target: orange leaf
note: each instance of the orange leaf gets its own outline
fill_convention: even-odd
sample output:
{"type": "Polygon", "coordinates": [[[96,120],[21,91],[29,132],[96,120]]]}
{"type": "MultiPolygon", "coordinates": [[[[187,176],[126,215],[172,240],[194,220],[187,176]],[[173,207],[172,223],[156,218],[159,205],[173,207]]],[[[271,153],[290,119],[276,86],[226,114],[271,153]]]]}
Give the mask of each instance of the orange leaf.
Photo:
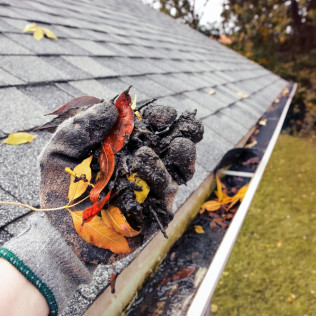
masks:
{"type": "Polygon", "coordinates": [[[221,207],[221,203],[218,202],[220,201],[214,200],[210,200],[212,201],[208,201],[203,204],[202,204],[200,213],[203,213],[205,209],[208,211],[212,212],[217,210],[221,207]]]}
{"type": "Polygon", "coordinates": [[[125,238],[114,230],[108,228],[101,218],[102,217],[96,216],[88,223],[85,223],[82,227],[82,211],[75,212],[70,212],[72,217],[75,228],[78,234],[82,239],[91,244],[100,248],[107,249],[115,253],[130,253],[131,250],[125,238]]]}
{"type": "Polygon", "coordinates": [[[200,225],[194,225],[195,232],[199,234],[201,234],[205,233],[202,226],[200,225]]]}
{"type": "Polygon", "coordinates": [[[126,219],[124,215],[123,215],[118,207],[111,206],[106,210],[102,210],[101,214],[104,221],[107,225],[111,224],[114,229],[119,233],[126,237],[133,237],[139,234],[140,230],[138,231],[134,230],[129,224],[126,219]]]}

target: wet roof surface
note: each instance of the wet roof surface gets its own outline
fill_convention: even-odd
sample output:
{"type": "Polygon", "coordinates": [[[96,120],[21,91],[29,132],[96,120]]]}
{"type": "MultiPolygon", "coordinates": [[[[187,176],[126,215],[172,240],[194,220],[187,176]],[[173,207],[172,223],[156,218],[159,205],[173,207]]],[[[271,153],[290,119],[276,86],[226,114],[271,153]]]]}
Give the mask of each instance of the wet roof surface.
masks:
{"type": "MultiPolygon", "coordinates": [[[[235,145],[259,119],[286,85],[286,81],[211,39],[137,1],[120,0],[94,1],[71,0],[29,1],[10,0],[0,2],[0,94],[1,98],[0,139],[9,133],[31,129],[48,121],[44,114],[54,110],[76,96],[91,95],[109,100],[132,84],[132,95],[137,94],[139,104],[154,97],[159,99],[158,103],[174,106],[180,114],[184,110],[197,109],[197,115],[205,124],[204,140],[197,145],[196,175],[187,185],[180,187],[174,205],[175,212],[214,168],[224,154],[235,145]],[[22,33],[23,27],[32,22],[47,27],[58,36],[58,40],[44,38],[40,41],[35,40],[30,33],[22,33]],[[215,90],[216,94],[210,94],[210,90],[215,90]]],[[[39,171],[37,157],[52,136],[48,133],[38,133],[36,140],[32,143],[20,146],[0,145],[0,200],[16,201],[39,206],[39,171]]],[[[28,210],[7,206],[1,208],[0,227],[0,245],[19,232],[23,227],[28,210]]],[[[75,295],[81,301],[64,314],[80,315],[108,280],[112,268],[100,267],[96,274],[93,286],[83,288],[75,295]]],[[[118,271],[124,267],[125,262],[116,264],[118,271]]]]}

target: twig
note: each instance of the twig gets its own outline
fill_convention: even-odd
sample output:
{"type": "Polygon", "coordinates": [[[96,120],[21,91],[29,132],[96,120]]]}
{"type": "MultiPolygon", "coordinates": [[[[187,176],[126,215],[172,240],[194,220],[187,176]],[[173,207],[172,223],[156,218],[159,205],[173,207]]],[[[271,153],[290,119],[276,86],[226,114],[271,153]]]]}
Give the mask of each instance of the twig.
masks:
{"type": "Polygon", "coordinates": [[[165,230],[164,229],[162,224],[158,217],[156,212],[150,207],[149,208],[150,212],[153,214],[159,226],[161,231],[166,239],[168,239],[168,236],[165,230]]]}

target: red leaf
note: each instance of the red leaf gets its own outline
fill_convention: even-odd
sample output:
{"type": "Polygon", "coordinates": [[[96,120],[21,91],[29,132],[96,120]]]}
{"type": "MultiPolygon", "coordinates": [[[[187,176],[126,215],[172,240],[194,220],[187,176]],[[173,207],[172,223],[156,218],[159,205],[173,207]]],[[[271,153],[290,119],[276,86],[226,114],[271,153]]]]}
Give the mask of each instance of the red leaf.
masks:
{"type": "Polygon", "coordinates": [[[110,190],[103,200],[99,201],[95,203],[90,207],[84,210],[82,216],[82,220],[83,224],[90,221],[94,216],[100,212],[106,203],[107,202],[109,201],[111,195],[111,191],[110,190]]]}
{"type": "Polygon", "coordinates": [[[101,102],[102,102],[102,100],[92,96],[82,96],[73,99],[58,109],[53,112],[46,114],[47,115],[58,115],[58,116],[65,113],[66,112],[70,109],[73,108],[90,107],[101,102]]]}
{"type": "Polygon", "coordinates": [[[117,275],[116,273],[112,273],[110,279],[111,293],[114,294],[115,292],[115,284],[117,276],[117,275]]]}
{"type": "Polygon", "coordinates": [[[100,177],[99,179],[92,189],[90,193],[90,199],[92,203],[96,203],[98,200],[100,193],[105,187],[109,181],[113,173],[115,165],[115,161],[113,152],[111,147],[108,143],[104,141],[101,151],[99,159],[100,171],[100,177]]]}

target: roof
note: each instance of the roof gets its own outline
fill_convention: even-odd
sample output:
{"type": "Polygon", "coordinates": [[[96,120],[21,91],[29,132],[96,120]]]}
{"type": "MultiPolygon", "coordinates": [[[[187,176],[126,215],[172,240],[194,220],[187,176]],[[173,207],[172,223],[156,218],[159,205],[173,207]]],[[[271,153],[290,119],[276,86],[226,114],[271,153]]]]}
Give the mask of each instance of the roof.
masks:
{"type": "MultiPolygon", "coordinates": [[[[132,84],[139,104],[154,97],[159,99],[159,103],[174,106],[180,113],[187,109],[197,109],[197,116],[203,120],[205,127],[204,140],[197,145],[196,174],[187,186],[180,186],[174,205],[175,211],[179,208],[215,167],[225,153],[237,144],[267,109],[288,83],[283,79],[227,48],[169,17],[138,1],[118,0],[96,1],[72,0],[29,1],[8,0],[0,2],[0,89],[1,101],[0,134],[1,139],[12,132],[29,130],[48,121],[43,114],[51,112],[76,96],[91,95],[109,100],[132,84]],[[47,27],[58,36],[58,40],[46,39],[37,42],[30,33],[22,33],[23,27],[32,22],[47,27]]],[[[0,200],[16,201],[39,206],[39,171],[37,157],[52,136],[48,133],[39,133],[34,142],[23,146],[13,146],[1,145],[0,150],[0,200]]],[[[0,228],[0,244],[19,232],[23,227],[28,210],[8,206],[1,207],[0,228]]],[[[97,273],[93,287],[86,287],[76,294],[82,300],[76,305],[78,316],[103,287],[112,268],[100,267],[102,273],[97,273]]],[[[116,264],[118,270],[123,268],[124,262],[116,264]]],[[[76,312],[72,310],[70,314],[75,316],[76,312]]]]}

